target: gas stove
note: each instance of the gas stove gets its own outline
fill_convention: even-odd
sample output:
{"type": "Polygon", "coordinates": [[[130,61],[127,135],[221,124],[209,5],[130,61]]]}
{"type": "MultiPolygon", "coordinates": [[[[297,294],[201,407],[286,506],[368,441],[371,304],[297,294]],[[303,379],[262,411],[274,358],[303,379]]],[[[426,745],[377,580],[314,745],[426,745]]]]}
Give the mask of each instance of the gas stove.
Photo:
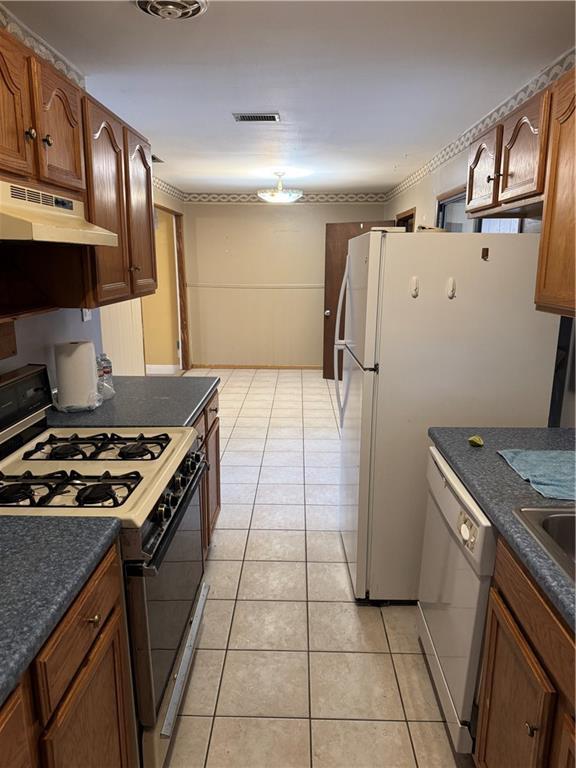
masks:
{"type": "Polygon", "coordinates": [[[119,517],[124,527],[142,527],[149,517],[158,520],[160,513],[166,518],[164,505],[168,500],[170,509],[203,459],[197,444],[197,433],[192,428],[172,427],[161,431],[138,428],[119,431],[94,433],[93,429],[53,429],[42,432],[0,461],[0,514],[110,516],[119,517]]]}
{"type": "Polygon", "coordinates": [[[0,526],[2,515],[99,517],[107,516],[121,519],[120,543],[122,554],[136,702],[142,737],[142,764],[147,768],[157,765],[156,754],[166,753],[185,690],[208,589],[203,582],[204,473],[207,467],[204,444],[195,429],[186,427],[105,429],[47,429],[46,411],[53,401],[45,366],[29,366],[0,376],[0,526]]]}

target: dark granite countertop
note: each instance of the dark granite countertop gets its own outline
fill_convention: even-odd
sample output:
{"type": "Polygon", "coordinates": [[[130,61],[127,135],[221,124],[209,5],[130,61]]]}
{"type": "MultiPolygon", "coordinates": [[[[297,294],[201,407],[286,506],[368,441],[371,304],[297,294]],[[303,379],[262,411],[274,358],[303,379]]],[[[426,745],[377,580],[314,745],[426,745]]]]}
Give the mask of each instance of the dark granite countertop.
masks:
{"type": "Polygon", "coordinates": [[[536,582],[567,623],[573,628],[575,623],[575,584],[550,557],[513,514],[513,509],[520,507],[541,506],[564,506],[572,503],[543,497],[518,475],[496,451],[507,449],[553,450],[575,450],[575,433],[574,429],[496,428],[469,427],[465,428],[430,428],[429,434],[434,443],[487,516],[531,574],[536,582]],[[484,446],[480,448],[471,447],[468,443],[468,436],[479,433],[484,439],[484,446]]]}
{"type": "Polygon", "coordinates": [[[215,377],[171,376],[114,376],[114,383],[116,394],[112,399],[106,401],[96,410],[88,412],[62,413],[52,409],[48,411],[48,426],[69,427],[83,426],[88,427],[126,427],[130,426],[153,427],[188,426],[193,423],[219,384],[220,379],[215,377]]]}
{"type": "Polygon", "coordinates": [[[0,705],[4,702],[67,610],[120,531],[120,521],[114,518],[45,517],[1,516],[0,521],[0,560],[2,564],[0,595],[0,705]]]}

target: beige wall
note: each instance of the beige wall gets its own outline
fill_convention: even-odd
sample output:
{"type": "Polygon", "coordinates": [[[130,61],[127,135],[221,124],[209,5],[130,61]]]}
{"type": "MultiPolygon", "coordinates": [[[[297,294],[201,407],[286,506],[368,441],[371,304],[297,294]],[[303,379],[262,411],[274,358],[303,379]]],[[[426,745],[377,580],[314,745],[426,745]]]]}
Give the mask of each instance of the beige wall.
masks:
{"type": "Polygon", "coordinates": [[[290,206],[278,206],[259,204],[189,204],[185,210],[184,225],[192,360],[195,365],[223,365],[320,366],[322,361],[325,225],[329,222],[373,220],[382,218],[382,204],[298,204],[290,206]]]}
{"type": "Polygon", "coordinates": [[[179,366],[179,357],[177,345],[179,338],[179,327],[174,216],[160,209],[155,209],[155,236],[158,288],[154,294],[142,298],[142,313],[144,333],[144,346],[146,366],[179,366]]]}
{"type": "Polygon", "coordinates": [[[423,178],[420,182],[394,198],[385,204],[385,217],[393,219],[398,213],[416,207],[416,226],[435,226],[436,220],[437,196],[466,183],[467,167],[467,150],[465,150],[423,178]]]}

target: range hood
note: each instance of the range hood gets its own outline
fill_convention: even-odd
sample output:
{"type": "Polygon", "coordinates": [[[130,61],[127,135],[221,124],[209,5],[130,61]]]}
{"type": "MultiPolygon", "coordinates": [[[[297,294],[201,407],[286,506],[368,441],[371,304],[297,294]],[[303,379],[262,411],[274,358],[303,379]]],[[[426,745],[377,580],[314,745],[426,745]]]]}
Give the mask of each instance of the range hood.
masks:
{"type": "Polygon", "coordinates": [[[68,244],[118,246],[118,235],[85,220],[84,204],[80,201],[12,183],[0,181],[0,240],[11,240],[45,242],[68,244]]]}

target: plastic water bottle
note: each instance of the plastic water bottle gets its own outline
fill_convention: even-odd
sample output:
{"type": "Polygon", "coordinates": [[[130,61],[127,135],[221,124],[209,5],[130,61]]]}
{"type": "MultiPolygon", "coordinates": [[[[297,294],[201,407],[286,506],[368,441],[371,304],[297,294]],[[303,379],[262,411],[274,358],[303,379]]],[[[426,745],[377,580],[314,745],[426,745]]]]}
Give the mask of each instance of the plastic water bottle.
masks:
{"type": "Polygon", "coordinates": [[[112,368],[112,362],[105,352],[97,356],[98,380],[98,390],[104,400],[112,398],[115,394],[113,383],[112,368]]]}

